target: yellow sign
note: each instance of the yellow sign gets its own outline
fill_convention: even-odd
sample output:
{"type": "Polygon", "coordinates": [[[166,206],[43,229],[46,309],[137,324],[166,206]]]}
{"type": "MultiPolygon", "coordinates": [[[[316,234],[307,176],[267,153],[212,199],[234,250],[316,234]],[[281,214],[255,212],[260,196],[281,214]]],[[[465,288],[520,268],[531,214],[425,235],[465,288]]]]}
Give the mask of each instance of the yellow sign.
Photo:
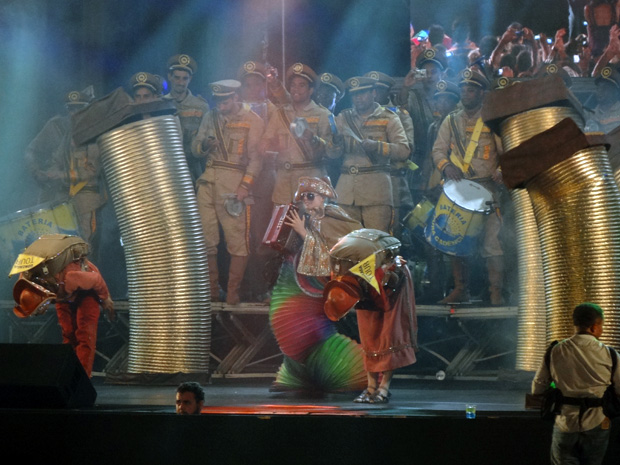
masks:
{"type": "Polygon", "coordinates": [[[378,293],[380,293],[380,288],[375,276],[375,271],[376,259],[374,253],[369,256],[350,269],[352,273],[360,277],[366,281],[373,286],[378,293]]]}
{"type": "Polygon", "coordinates": [[[20,254],[14,264],[9,274],[9,276],[29,270],[33,268],[39,264],[44,261],[44,258],[36,256],[25,254],[20,254]]]}

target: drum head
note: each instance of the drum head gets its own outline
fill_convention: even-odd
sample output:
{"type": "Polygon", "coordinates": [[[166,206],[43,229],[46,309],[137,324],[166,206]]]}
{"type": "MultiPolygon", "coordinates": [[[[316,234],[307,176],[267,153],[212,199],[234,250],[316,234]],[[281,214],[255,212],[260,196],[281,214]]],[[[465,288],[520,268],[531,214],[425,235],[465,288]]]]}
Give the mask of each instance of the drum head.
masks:
{"type": "Polygon", "coordinates": [[[493,199],[491,192],[479,184],[470,180],[464,180],[454,181],[450,180],[445,183],[443,189],[447,197],[453,202],[462,208],[470,211],[481,212],[492,210],[491,203],[493,199]]]}

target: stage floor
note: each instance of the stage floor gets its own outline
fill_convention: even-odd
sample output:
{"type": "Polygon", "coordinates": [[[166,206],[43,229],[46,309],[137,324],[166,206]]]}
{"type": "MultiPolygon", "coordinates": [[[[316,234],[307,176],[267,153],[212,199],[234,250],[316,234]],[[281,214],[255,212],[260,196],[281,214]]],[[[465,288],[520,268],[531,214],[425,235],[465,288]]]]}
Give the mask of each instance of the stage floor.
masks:
{"type": "MultiPolygon", "coordinates": [[[[359,392],[316,394],[289,392],[270,392],[272,379],[233,380],[214,379],[211,384],[205,386],[206,399],[203,414],[289,414],[293,412],[303,414],[327,414],[416,416],[425,415],[465,415],[465,404],[476,404],[479,417],[490,414],[537,414],[524,408],[524,400],[528,383],[507,383],[500,381],[459,381],[453,380],[439,381],[408,379],[395,379],[392,383],[392,396],[388,404],[358,404],[351,401],[359,392]]],[[[92,381],[98,394],[94,409],[113,411],[145,411],[167,413],[174,412],[176,386],[147,386],[106,384],[105,379],[94,377],[92,381]]]]}

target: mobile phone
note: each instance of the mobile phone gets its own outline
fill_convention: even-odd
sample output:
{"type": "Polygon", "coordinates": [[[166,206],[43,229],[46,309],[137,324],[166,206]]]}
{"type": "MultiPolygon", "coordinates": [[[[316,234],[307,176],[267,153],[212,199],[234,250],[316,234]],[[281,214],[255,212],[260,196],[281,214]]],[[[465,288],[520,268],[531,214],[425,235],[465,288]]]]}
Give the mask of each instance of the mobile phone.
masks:
{"type": "Polygon", "coordinates": [[[536,40],[540,40],[540,35],[535,35],[534,38],[536,40]]]}
{"type": "Polygon", "coordinates": [[[580,58],[579,55],[573,55],[573,61],[574,63],[578,63],[580,62],[580,58]]]}
{"type": "Polygon", "coordinates": [[[417,79],[424,78],[427,76],[426,69],[414,69],[414,77],[417,79]]]}
{"type": "Polygon", "coordinates": [[[501,75],[499,76],[503,75],[503,68],[500,68],[498,71],[498,75],[501,75]]]}

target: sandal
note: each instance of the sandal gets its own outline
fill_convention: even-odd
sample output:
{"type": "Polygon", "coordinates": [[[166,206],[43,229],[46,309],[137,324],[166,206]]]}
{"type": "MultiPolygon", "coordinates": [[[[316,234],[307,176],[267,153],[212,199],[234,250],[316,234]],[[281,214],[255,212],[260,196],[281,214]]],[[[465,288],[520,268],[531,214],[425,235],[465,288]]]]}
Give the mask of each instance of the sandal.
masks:
{"type": "Polygon", "coordinates": [[[376,390],[374,394],[371,398],[371,403],[381,404],[384,403],[388,403],[391,396],[390,392],[382,388],[380,388],[376,390]]]}
{"type": "Polygon", "coordinates": [[[365,389],[362,393],[353,400],[353,402],[358,403],[372,403],[373,393],[372,393],[367,389],[365,389]]]}

